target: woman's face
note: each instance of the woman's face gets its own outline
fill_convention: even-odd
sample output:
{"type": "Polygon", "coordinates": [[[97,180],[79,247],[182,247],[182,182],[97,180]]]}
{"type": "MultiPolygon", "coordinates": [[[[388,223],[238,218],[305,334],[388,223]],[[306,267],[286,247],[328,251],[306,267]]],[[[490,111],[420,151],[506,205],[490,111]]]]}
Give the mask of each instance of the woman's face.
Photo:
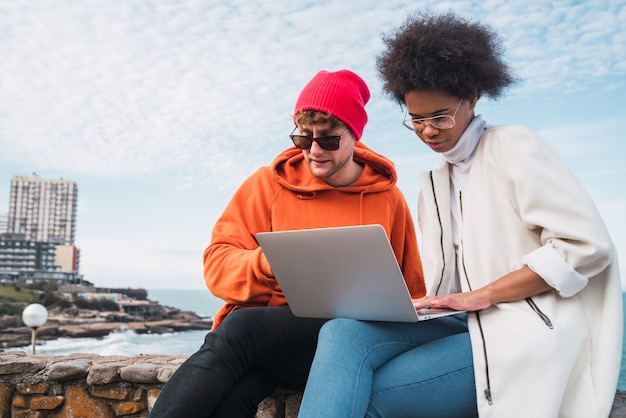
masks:
{"type": "Polygon", "coordinates": [[[428,120],[423,122],[421,127],[416,132],[418,137],[435,152],[442,153],[450,150],[454,147],[465,130],[474,117],[474,109],[477,99],[475,98],[469,100],[450,95],[440,90],[432,90],[414,90],[407,92],[404,96],[409,116],[413,119],[418,119],[429,118],[444,115],[454,116],[455,123],[453,127],[448,129],[442,129],[434,127],[428,120]]]}

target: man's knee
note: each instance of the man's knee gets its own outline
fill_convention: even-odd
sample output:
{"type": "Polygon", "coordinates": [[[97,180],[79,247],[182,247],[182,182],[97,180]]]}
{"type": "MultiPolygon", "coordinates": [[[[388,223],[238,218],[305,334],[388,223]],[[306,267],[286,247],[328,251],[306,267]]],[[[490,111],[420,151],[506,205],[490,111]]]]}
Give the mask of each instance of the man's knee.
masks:
{"type": "Polygon", "coordinates": [[[217,329],[208,334],[204,345],[221,345],[225,344],[232,348],[246,346],[248,342],[252,342],[259,349],[263,343],[272,343],[281,335],[274,335],[277,328],[282,331],[278,333],[282,335],[285,328],[280,326],[281,318],[292,315],[287,306],[283,307],[262,307],[240,308],[230,313],[224,320],[217,329]]]}
{"type": "Polygon", "coordinates": [[[248,336],[257,331],[262,332],[263,329],[273,324],[272,318],[278,312],[269,312],[277,308],[270,307],[252,307],[250,308],[243,308],[237,309],[230,313],[213,333],[218,335],[222,334],[226,334],[233,337],[240,336],[248,336]]]}

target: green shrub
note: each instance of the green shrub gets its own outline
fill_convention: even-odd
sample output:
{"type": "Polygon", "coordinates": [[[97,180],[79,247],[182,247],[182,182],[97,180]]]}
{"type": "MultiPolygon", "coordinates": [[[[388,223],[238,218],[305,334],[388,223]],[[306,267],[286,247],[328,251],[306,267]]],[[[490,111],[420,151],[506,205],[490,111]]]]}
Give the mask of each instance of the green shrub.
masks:
{"type": "Polygon", "coordinates": [[[49,292],[44,293],[40,303],[47,308],[54,307],[58,307],[62,309],[70,308],[71,302],[62,296],[57,293],[51,291],[47,291],[49,292]]]}
{"type": "Polygon", "coordinates": [[[74,303],[78,308],[83,309],[101,311],[119,311],[119,306],[116,302],[109,299],[87,299],[78,297],[74,299],[74,303]]]}
{"type": "Polygon", "coordinates": [[[26,305],[27,304],[21,303],[10,303],[2,302],[4,303],[0,303],[0,316],[5,315],[21,315],[26,305]]]}

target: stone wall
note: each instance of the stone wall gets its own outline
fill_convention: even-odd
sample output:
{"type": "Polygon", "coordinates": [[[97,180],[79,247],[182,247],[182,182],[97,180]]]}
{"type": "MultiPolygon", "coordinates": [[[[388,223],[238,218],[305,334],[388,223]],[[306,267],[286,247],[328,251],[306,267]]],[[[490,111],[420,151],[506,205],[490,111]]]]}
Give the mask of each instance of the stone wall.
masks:
{"type": "MultiPolygon", "coordinates": [[[[157,398],[163,385],[187,356],[142,355],[137,357],[103,356],[88,354],[74,354],[66,356],[41,356],[29,355],[24,352],[4,352],[0,351],[0,418],[82,418],[147,417],[157,398]]],[[[278,390],[260,403],[256,418],[296,418],[302,393],[278,390]]],[[[626,418],[626,392],[617,392],[610,418],[626,418]]]]}
{"type": "MultiPolygon", "coordinates": [[[[81,418],[146,417],[152,408],[164,384],[187,356],[142,355],[137,357],[103,356],[88,354],[74,354],[66,356],[48,356],[28,355],[22,351],[10,352],[0,352],[0,418],[81,418]]],[[[295,418],[300,403],[301,393],[278,390],[260,403],[256,418],[295,418]]]]}

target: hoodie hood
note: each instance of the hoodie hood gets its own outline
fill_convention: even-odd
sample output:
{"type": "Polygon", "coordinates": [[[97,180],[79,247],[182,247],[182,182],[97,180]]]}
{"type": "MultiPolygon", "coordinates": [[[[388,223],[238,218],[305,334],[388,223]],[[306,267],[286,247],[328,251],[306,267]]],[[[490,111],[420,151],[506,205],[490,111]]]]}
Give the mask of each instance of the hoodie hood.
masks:
{"type": "MultiPolygon", "coordinates": [[[[397,175],[394,164],[388,159],[360,142],[355,142],[353,160],[365,167],[357,180],[350,185],[340,188],[342,192],[367,193],[375,193],[389,190],[394,187],[397,181],[397,175]]],[[[290,190],[306,195],[314,195],[318,191],[338,189],[313,176],[304,158],[301,150],[291,147],[280,153],[271,164],[272,174],[280,185],[290,190]]]]}

